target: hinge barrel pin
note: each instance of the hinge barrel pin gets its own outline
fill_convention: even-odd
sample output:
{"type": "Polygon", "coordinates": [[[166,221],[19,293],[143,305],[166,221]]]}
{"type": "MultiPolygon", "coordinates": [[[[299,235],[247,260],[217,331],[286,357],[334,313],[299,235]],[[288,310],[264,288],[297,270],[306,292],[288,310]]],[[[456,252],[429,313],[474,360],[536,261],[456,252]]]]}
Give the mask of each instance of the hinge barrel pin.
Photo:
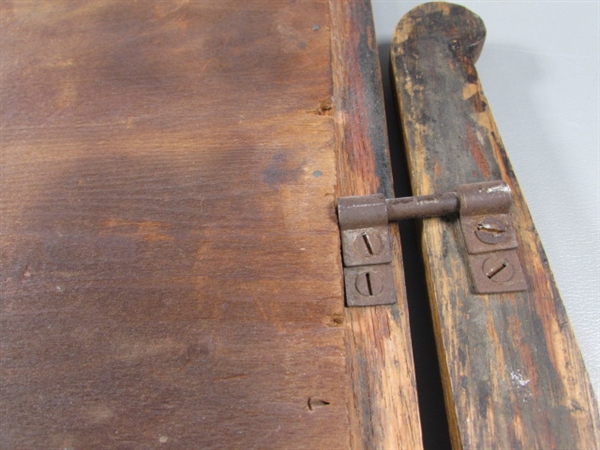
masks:
{"type": "Polygon", "coordinates": [[[422,219],[456,214],[461,227],[474,289],[478,293],[495,293],[519,291],[528,288],[516,250],[518,245],[515,231],[510,222],[509,212],[512,202],[511,190],[504,182],[499,180],[457,186],[456,191],[432,195],[385,199],[381,194],[359,197],[347,197],[338,199],[338,215],[342,236],[342,251],[345,268],[345,283],[347,290],[347,302],[349,306],[384,304],[396,302],[393,287],[393,275],[390,264],[392,260],[391,241],[388,222],[410,219],[422,219]]]}
{"type": "Polygon", "coordinates": [[[426,218],[442,216],[452,214],[459,211],[459,195],[453,191],[441,194],[398,198],[386,199],[386,203],[389,221],[397,221],[409,219],[426,218]]]}

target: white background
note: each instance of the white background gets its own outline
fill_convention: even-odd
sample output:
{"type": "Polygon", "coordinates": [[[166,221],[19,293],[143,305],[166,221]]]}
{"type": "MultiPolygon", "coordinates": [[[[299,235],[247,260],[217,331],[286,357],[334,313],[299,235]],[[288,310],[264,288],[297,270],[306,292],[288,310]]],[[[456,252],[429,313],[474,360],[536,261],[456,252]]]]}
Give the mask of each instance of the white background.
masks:
{"type": "MultiPolygon", "coordinates": [[[[547,254],[597,396],[600,392],[600,210],[599,127],[600,120],[599,97],[599,19],[600,9],[598,1],[465,1],[459,2],[480,16],[486,25],[487,39],[476,66],[482,84],[547,254]]],[[[395,25],[404,14],[422,2],[372,0],[377,36],[380,49],[390,42],[395,25]]]]}

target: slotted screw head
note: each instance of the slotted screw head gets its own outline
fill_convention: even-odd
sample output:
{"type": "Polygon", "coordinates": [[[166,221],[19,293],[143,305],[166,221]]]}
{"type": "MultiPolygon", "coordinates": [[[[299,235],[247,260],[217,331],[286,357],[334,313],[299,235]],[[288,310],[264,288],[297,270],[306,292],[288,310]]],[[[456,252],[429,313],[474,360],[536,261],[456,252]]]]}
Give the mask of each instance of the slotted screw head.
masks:
{"type": "Polygon", "coordinates": [[[484,274],[492,281],[500,283],[507,282],[512,280],[514,276],[514,268],[506,259],[494,257],[490,257],[483,262],[482,269],[484,274]]]}
{"type": "Polygon", "coordinates": [[[364,256],[374,256],[378,255],[382,252],[384,247],[383,242],[379,234],[375,232],[370,231],[366,231],[357,235],[354,244],[357,250],[364,256]]]}
{"type": "Polygon", "coordinates": [[[496,218],[485,218],[477,223],[475,233],[479,240],[488,244],[495,244],[506,241],[509,237],[508,226],[505,222],[496,218]]]}
{"type": "Polygon", "coordinates": [[[375,271],[366,271],[358,274],[355,285],[357,290],[361,295],[366,296],[375,296],[381,293],[383,289],[383,279],[380,274],[375,271]]]}

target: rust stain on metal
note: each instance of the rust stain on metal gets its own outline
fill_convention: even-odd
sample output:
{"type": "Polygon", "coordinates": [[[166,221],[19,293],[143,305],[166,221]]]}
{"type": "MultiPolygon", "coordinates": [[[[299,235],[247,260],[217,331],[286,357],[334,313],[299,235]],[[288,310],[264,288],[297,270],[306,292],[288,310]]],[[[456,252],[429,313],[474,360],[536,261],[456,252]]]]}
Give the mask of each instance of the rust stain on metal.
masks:
{"type": "Polygon", "coordinates": [[[493,293],[518,291],[528,289],[516,250],[518,243],[509,213],[512,203],[512,194],[509,186],[501,180],[459,185],[455,192],[448,192],[432,195],[387,199],[380,195],[339,198],[338,203],[338,213],[342,236],[342,246],[345,269],[345,279],[347,302],[349,306],[362,306],[380,304],[385,299],[379,295],[386,292],[387,274],[380,270],[391,261],[388,222],[409,219],[422,219],[459,213],[459,220],[463,235],[467,262],[476,293],[493,293]],[[378,264],[373,271],[365,265],[378,264]],[[482,262],[481,255],[486,257],[482,262]]]}

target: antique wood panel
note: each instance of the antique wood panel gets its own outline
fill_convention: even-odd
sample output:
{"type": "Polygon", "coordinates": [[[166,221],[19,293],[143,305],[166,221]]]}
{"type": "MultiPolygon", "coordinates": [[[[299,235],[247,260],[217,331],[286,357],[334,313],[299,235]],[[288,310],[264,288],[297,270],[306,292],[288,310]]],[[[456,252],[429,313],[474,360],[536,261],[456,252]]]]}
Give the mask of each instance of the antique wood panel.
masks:
{"type": "Polygon", "coordinates": [[[510,185],[515,200],[511,212],[520,243],[519,252],[529,287],[525,292],[484,295],[472,294],[460,230],[456,220],[427,219],[422,222],[422,243],[451,431],[454,448],[526,448],[589,449],[598,447],[599,423],[597,406],[583,362],[537,234],[478,79],[474,64],[483,46],[485,29],[480,18],[459,6],[441,3],[432,3],[415,8],[400,21],[392,44],[392,58],[398,101],[402,115],[413,193],[419,195],[453,190],[458,184],[501,179],[510,185]]]}
{"type": "Polygon", "coordinates": [[[339,242],[334,203],[338,179],[333,118],[327,113],[333,95],[329,1],[56,1],[48,2],[2,1],[1,104],[2,169],[1,228],[1,448],[9,448],[256,448],[349,448],[350,442],[348,411],[350,380],[347,370],[339,242]]]}

